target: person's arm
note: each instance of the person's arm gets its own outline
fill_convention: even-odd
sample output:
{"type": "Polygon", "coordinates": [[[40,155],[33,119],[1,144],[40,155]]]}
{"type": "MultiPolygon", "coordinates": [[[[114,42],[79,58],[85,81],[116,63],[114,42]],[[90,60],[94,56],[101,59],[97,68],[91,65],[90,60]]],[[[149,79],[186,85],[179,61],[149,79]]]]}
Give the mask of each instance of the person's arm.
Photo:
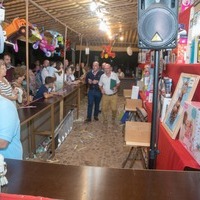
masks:
{"type": "Polygon", "coordinates": [[[5,98],[9,99],[9,100],[13,101],[17,100],[18,96],[19,95],[15,95],[17,94],[10,96],[12,95],[9,96],[5,95],[0,92],[0,95],[4,97],[5,98]]]}
{"type": "Polygon", "coordinates": [[[0,140],[0,149],[4,149],[8,146],[9,142],[5,140],[1,139],[0,140]]]}
{"type": "Polygon", "coordinates": [[[59,95],[59,92],[55,92],[51,91],[53,92],[45,92],[43,95],[45,99],[50,98],[56,95],[59,95]]]}
{"type": "Polygon", "coordinates": [[[105,94],[105,89],[104,91],[103,86],[99,86],[100,89],[102,94],[105,94]]]}
{"type": "Polygon", "coordinates": [[[116,92],[117,92],[120,85],[120,81],[117,75],[116,76],[116,83],[117,83],[115,87],[113,87],[113,91],[116,92]]]}
{"type": "Polygon", "coordinates": [[[89,78],[89,73],[87,73],[85,81],[88,86],[89,83],[90,85],[92,80],[90,79],[89,78]]]}
{"type": "Polygon", "coordinates": [[[99,85],[99,89],[100,89],[102,94],[105,94],[105,90],[103,88],[102,75],[101,77],[98,84],[99,85]]]}
{"type": "Polygon", "coordinates": [[[45,99],[46,99],[50,98],[54,96],[53,92],[51,93],[45,92],[43,95],[45,99]]]}
{"type": "Polygon", "coordinates": [[[113,91],[116,92],[117,92],[120,84],[121,83],[116,84],[115,88],[114,86],[113,88],[113,91]]]}
{"type": "Polygon", "coordinates": [[[57,73],[58,73],[62,72],[62,68],[58,70],[59,69],[54,68],[54,72],[57,73]]]}

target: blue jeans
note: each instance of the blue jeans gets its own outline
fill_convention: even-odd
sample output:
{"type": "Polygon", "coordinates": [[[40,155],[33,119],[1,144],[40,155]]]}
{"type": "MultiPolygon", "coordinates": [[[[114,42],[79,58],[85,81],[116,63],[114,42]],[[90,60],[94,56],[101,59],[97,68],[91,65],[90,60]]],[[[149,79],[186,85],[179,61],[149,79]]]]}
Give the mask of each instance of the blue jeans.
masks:
{"type": "Polygon", "coordinates": [[[99,111],[99,107],[102,95],[100,91],[101,90],[91,89],[88,92],[88,101],[87,116],[88,119],[91,119],[93,110],[93,104],[94,106],[94,117],[98,117],[99,111]]]}

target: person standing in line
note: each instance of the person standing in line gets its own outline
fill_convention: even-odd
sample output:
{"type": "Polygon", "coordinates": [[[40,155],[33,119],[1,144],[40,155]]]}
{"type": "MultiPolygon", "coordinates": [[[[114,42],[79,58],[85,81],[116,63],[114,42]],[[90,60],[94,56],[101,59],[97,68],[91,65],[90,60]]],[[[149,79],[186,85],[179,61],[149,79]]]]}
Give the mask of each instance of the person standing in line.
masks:
{"type": "Polygon", "coordinates": [[[23,155],[22,145],[20,139],[20,122],[17,110],[15,105],[9,100],[5,98],[0,95],[0,121],[1,119],[0,128],[0,154],[2,154],[5,158],[22,160],[22,153],[23,155]]]}
{"type": "Polygon", "coordinates": [[[49,74],[47,67],[48,67],[50,63],[49,64],[49,60],[44,60],[43,63],[43,67],[41,73],[42,80],[42,84],[45,84],[45,78],[50,75],[49,74]]]}
{"type": "Polygon", "coordinates": [[[37,92],[33,99],[34,100],[38,99],[43,98],[47,99],[53,97],[55,95],[60,95],[58,94],[60,93],[56,92],[53,91],[54,87],[55,78],[49,76],[45,78],[45,84],[42,85],[37,92]]]}
{"type": "Polygon", "coordinates": [[[64,65],[64,70],[68,67],[69,63],[70,62],[66,59],[65,58],[64,65]]]}
{"type": "Polygon", "coordinates": [[[56,62],[54,61],[50,61],[50,64],[47,68],[49,74],[48,75],[48,76],[56,78],[55,77],[55,73],[59,72],[58,71],[55,67],[56,67],[56,62]]]}
{"type": "Polygon", "coordinates": [[[101,69],[104,73],[104,69],[106,64],[107,63],[103,62],[101,68],[101,69]]]}
{"type": "Polygon", "coordinates": [[[13,73],[15,66],[14,68],[11,64],[11,57],[9,53],[5,53],[3,59],[4,62],[7,70],[5,78],[11,83],[13,78],[13,73]]]}
{"type": "Polygon", "coordinates": [[[40,65],[40,61],[38,60],[36,61],[35,62],[35,67],[34,71],[35,75],[36,91],[41,87],[43,83],[42,82],[42,78],[41,74],[42,70],[42,66],[40,65]]]}
{"type": "Polygon", "coordinates": [[[87,120],[86,118],[85,122],[91,122],[93,107],[94,104],[94,120],[98,121],[99,120],[98,118],[99,110],[99,106],[101,99],[102,95],[98,85],[100,78],[103,73],[99,68],[99,64],[96,60],[93,64],[92,70],[87,73],[86,78],[86,83],[88,86],[88,99],[87,116],[87,120]]]}
{"type": "MultiPolygon", "coordinates": [[[[101,66],[101,70],[104,74],[104,70],[106,63],[106,62],[103,62],[101,66]]],[[[102,101],[100,103],[99,109],[99,113],[101,113],[102,101]]]]}
{"type": "Polygon", "coordinates": [[[57,73],[55,73],[55,79],[56,77],[55,84],[55,90],[57,91],[63,88],[64,80],[64,71],[63,67],[64,67],[62,62],[61,61],[57,61],[56,63],[56,67],[57,73]]]}
{"type": "Polygon", "coordinates": [[[124,78],[125,76],[122,70],[120,69],[122,68],[118,68],[117,74],[119,78],[120,80],[120,78],[124,78]]]}
{"type": "Polygon", "coordinates": [[[112,123],[115,124],[115,121],[117,113],[117,94],[118,88],[120,84],[120,81],[116,73],[114,72],[112,72],[112,68],[110,64],[106,64],[104,68],[104,73],[101,77],[99,81],[99,85],[102,95],[103,93],[102,102],[102,107],[103,123],[106,124],[108,123],[108,113],[109,107],[111,108],[112,112],[112,123]]]}
{"type": "Polygon", "coordinates": [[[5,77],[7,72],[7,69],[3,60],[0,59],[0,96],[2,96],[10,100],[16,105],[16,101],[18,97],[18,89],[16,88],[12,88],[11,84],[8,81],[5,77]]]}

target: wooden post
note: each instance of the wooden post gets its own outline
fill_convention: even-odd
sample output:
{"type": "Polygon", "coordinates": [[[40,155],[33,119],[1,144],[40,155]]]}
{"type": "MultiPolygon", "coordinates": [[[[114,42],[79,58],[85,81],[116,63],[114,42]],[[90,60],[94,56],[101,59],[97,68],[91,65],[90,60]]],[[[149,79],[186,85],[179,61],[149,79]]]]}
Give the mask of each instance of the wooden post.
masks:
{"type": "Polygon", "coordinates": [[[77,91],[77,120],[79,118],[80,104],[80,95],[81,97],[80,92],[81,85],[79,85],[77,91]]]}
{"type": "Polygon", "coordinates": [[[30,83],[29,78],[29,24],[28,20],[29,22],[28,14],[29,16],[28,8],[29,4],[29,0],[26,0],[26,74],[27,90],[27,104],[31,103],[30,102],[30,97],[29,99],[30,92],[29,87],[30,83]]]}
{"type": "MultiPolygon", "coordinates": [[[[68,30],[67,26],[65,26],[65,30],[64,41],[64,73],[66,69],[65,63],[66,57],[66,44],[67,38],[68,30]]],[[[63,83],[64,85],[65,78],[65,74],[63,77],[63,83]]]]}
{"type": "Polygon", "coordinates": [[[55,113],[54,112],[55,108],[54,110],[54,104],[52,104],[51,107],[51,130],[52,144],[52,157],[56,156],[55,155],[55,132],[54,134],[55,131],[55,127],[54,122],[55,124],[54,115],[55,113]]]}
{"type": "MultiPolygon", "coordinates": [[[[80,48],[79,61],[79,68],[80,68],[81,60],[82,46],[82,35],[80,35],[80,48]]],[[[80,69],[79,71],[78,77],[80,78],[80,69]]]]}
{"type": "Polygon", "coordinates": [[[60,113],[59,121],[60,123],[63,119],[64,113],[64,100],[61,100],[60,103],[59,107],[60,113]]]}

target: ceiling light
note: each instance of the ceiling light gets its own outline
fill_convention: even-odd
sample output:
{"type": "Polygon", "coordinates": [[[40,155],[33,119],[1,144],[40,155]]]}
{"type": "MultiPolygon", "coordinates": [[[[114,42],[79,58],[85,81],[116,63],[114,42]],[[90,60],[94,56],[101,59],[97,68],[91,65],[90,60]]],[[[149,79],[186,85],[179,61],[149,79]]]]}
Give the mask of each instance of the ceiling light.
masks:
{"type": "Polygon", "coordinates": [[[107,34],[109,39],[111,40],[113,38],[110,30],[108,30],[107,34]]]}
{"type": "Polygon", "coordinates": [[[112,35],[108,35],[108,39],[111,40],[113,39],[112,35]]]}
{"type": "Polygon", "coordinates": [[[90,9],[93,13],[97,8],[98,6],[96,2],[93,1],[90,5],[90,9]]]}
{"type": "Polygon", "coordinates": [[[103,13],[98,10],[97,9],[96,14],[99,18],[103,18],[103,13]]]}
{"type": "Polygon", "coordinates": [[[122,37],[121,35],[119,39],[121,40],[119,41],[121,41],[125,40],[124,39],[123,35],[122,37]]]}
{"type": "Polygon", "coordinates": [[[108,27],[105,21],[101,20],[99,27],[99,29],[105,32],[109,31],[108,30],[108,27]]]}

